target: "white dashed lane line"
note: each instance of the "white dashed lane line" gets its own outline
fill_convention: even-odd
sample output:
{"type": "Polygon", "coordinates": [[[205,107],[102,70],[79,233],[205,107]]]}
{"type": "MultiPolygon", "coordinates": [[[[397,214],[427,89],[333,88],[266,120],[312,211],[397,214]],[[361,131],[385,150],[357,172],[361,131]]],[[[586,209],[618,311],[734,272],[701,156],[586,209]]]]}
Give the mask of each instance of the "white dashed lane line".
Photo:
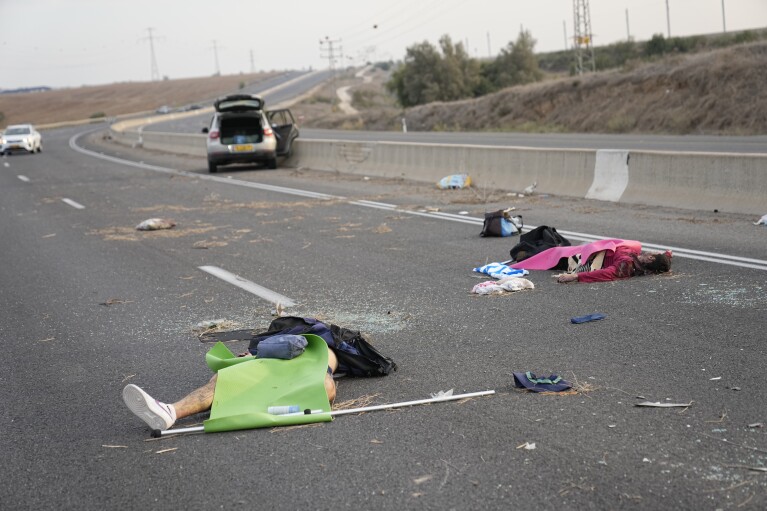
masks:
{"type": "Polygon", "coordinates": [[[276,305],[279,304],[286,307],[291,307],[297,305],[294,301],[274,291],[268,289],[227,271],[215,266],[200,266],[199,269],[235,286],[262,298],[276,305]]]}
{"type": "Polygon", "coordinates": [[[17,178],[24,182],[30,182],[30,179],[27,177],[23,175],[18,175],[17,178]]]}
{"type": "Polygon", "coordinates": [[[62,202],[63,202],[77,209],[85,209],[85,206],[76,202],[75,201],[68,198],[62,198],[62,202]]]}

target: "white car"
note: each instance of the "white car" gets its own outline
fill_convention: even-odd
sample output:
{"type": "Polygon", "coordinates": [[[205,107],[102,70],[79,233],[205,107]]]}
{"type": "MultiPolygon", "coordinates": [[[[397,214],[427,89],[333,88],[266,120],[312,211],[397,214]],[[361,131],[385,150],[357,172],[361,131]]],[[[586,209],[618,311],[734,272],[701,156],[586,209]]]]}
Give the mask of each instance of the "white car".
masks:
{"type": "Polygon", "coordinates": [[[25,151],[29,153],[42,152],[42,138],[40,133],[30,124],[22,124],[20,125],[12,125],[7,127],[0,138],[0,154],[9,154],[15,151],[25,151]]]}

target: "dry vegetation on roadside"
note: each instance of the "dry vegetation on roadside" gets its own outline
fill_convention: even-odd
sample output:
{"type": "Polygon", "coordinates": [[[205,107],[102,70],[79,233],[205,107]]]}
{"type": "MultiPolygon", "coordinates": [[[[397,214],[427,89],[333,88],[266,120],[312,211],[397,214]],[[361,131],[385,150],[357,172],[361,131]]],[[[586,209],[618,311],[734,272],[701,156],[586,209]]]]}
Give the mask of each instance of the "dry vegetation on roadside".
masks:
{"type": "MultiPolygon", "coordinates": [[[[385,88],[388,73],[375,67],[368,75],[369,81],[357,77],[353,71],[339,72],[334,79],[316,90],[313,95],[290,107],[302,127],[327,129],[400,130],[402,117],[406,118],[409,131],[501,131],[758,135],[767,133],[767,86],[764,79],[767,66],[767,42],[758,42],[695,54],[673,55],[648,63],[638,63],[620,70],[612,70],[575,77],[554,77],[542,82],[507,89],[479,98],[448,103],[434,103],[403,110],[385,88]],[[349,85],[356,114],[345,114],[340,107],[336,89],[349,85]]],[[[87,118],[100,111],[110,116],[156,109],[161,104],[179,106],[237,90],[241,82],[251,83],[272,75],[228,76],[158,82],[130,83],[28,94],[0,95],[0,111],[6,115],[2,125],[20,122],[46,123],[87,118]]]]}
{"type": "Polygon", "coordinates": [[[382,88],[378,90],[379,99],[372,101],[377,107],[363,110],[359,116],[345,116],[336,111],[322,117],[315,115],[307,116],[306,126],[339,129],[396,130],[401,128],[401,118],[406,117],[408,130],[417,131],[494,131],[696,134],[758,135],[767,133],[767,83],[764,78],[767,67],[767,41],[695,54],[672,56],[620,70],[613,70],[573,77],[559,77],[532,84],[510,88],[480,98],[446,103],[433,103],[403,110],[396,107],[382,88]]]}
{"type": "Polygon", "coordinates": [[[280,73],[264,73],[232,75],[147,82],[129,82],[106,85],[59,89],[44,92],[0,95],[0,110],[4,115],[4,119],[0,122],[0,126],[27,122],[39,125],[53,123],[88,119],[97,114],[109,117],[151,111],[163,105],[167,105],[173,108],[214,98],[228,92],[236,92],[242,84],[252,84],[272,77],[280,73]]]}

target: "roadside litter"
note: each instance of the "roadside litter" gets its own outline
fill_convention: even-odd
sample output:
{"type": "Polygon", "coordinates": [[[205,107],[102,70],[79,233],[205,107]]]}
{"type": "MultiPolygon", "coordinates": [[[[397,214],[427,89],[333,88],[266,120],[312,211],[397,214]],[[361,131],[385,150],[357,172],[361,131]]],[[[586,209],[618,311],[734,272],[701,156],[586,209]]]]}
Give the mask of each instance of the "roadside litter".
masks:
{"type": "Polygon", "coordinates": [[[528,372],[517,372],[513,373],[515,387],[520,388],[524,388],[533,392],[560,392],[568,390],[572,388],[573,385],[554,373],[547,377],[537,377],[534,373],[528,372]]]}
{"type": "Polygon", "coordinates": [[[142,222],[136,226],[136,230],[145,231],[159,230],[166,229],[170,229],[177,225],[175,221],[169,219],[157,218],[151,218],[142,222]]]}
{"type": "Polygon", "coordinates": [[[521,233],[523,226],[523,220],[521,215],[513,216],[510,213],[516,208],[513,207],[484,214],[484,221],[482,230],[480,234],[483,237],[506,237],[521,233]]]}
{"type": "Polygon", "coordinates": [[[686,408],[692,406],[693,402],[685,403],[672,403],[668,402],[664,403],[660,402],[653,402],[645,401],[640,403],[636,403],[635,406],[642,407],[657,407],[662,408],[681,407],[686,408]]]}
{"type": "Polygon", "coordinates": [[[754,222],[754,225],[765,225],[763,226],[767,227],[767,214],[766,214],[760,218],[757,222],[754,222]]]}
{"type": "Polygon", "coordinates": [[[475,285],[470,292],[477,294],[484,295],[489,294],[499,294],[507,292],[514,292],[529,289],[534,289],[534,284],[529,280],[518,277],[504,277],[497,281],[485,281],[475,285]]]}
{"type": "Polygon", "coordinates": [[[493,262],[479,267],[473,268],[474,272],[485,274],[497,279],[513,276],[520,277],[530,274],[527,270],[519,269],[514,269],[503,263],[493,262]]]}
{"type": "Polygon", "coordinates": [[[466,174],[456,174],[443,177],[437,184],[438,188],[443,189],[460,189],[471,186],[471,178],[466,174]]]}
{"type": "Polygon", "coordinates": [[[579,316],[571,318],[571,323],[575,324],[579,324],[594,321],[601,320],[607,317],[602,313],[594,313],[589,315],[579,316]]]}

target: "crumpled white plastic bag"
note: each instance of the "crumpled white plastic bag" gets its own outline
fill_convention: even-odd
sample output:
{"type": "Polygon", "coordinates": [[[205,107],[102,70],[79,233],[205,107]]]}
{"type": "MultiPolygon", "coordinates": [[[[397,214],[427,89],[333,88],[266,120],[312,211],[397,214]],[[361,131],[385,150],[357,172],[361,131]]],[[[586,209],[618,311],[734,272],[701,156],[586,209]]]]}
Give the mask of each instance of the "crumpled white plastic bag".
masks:
{"type": "Polygon", "coordinates": [[[158,218],[151,218],[142,222],[136,226],[136,229],[142,231],[149,231],[154,230],[169,229],[175,226],[176,222],[172,220],[168,219],[158,218]]]}
{"type": "Polygon", "coordinates": [[[474,286],[471,292],[475,294],[488,294],[509,292],[513,292],[528,289],[534,289],[534,284],[530,280],[517,277],[507,277],[496,281],[485,281],[474,286]]]}

